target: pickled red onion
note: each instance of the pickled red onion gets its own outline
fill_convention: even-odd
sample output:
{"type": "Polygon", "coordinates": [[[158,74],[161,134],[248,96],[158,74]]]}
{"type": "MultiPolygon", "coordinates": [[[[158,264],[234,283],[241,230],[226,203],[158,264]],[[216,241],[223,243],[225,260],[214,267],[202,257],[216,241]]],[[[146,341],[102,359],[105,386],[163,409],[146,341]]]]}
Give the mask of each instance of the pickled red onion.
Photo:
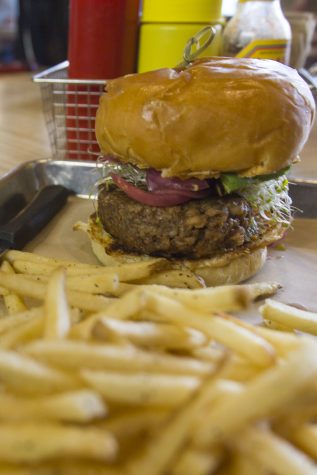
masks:
{"type": "Polygon", "coordinates": [[[114,182],[123,192],[136,201],[146,205],[160,207],[174,206],[177,205],[182,204],[192,199],[199,199],[206,198],[209,194],[211,190],[207,189],[198,191],[184,190],[163,189],[152,191],[146,191],[139,188],[128,182],[128,181],[116,174],[111,174],[111,177],[114,182]]]}
{"type": "Polygon", "coordinates": [[[146,176],[146,180],[149,191],[154,191],[162,189],[169,189],[185,191],[191,191],[196,192],[201,190],[205,190],[209,188],[209,184],[207,180],[202,180],[195,178],[191,178],[186,180],[182,180],[176,177],[170,178],[166,178],[162,177],[161,172],[158,170],[151,168],[147,170],[146,176]]]}

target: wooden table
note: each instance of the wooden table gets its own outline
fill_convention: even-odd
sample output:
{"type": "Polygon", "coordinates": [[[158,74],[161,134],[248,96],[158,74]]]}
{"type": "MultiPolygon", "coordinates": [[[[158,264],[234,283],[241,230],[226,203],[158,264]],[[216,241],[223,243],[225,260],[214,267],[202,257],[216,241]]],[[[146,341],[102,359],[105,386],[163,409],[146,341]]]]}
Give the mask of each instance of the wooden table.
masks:
{"type": "MultiPolygon", "coordinates": [[[[14,167],[26,161],[50,157],[51,153],[50,148],[49,141],[42,109],[40,89],[38,85],[33,83],[31,79],[31,75],[26,73],[21,73],[12,75],[0,75],[0,176],[14,167]]],[[[301,156],[302,161],[293,167],[292,175],[308,179],[313,178],[317,178],[317,120],[309,140],[301,156]]]]}
{"type": "Polygon", "coordinates": [[[5,172],[26,161],[44,158],[48,158],[51,154],[48,135],[42,110],[41,98],[39,86],[33,83],[30,74],[26,73],[15,73],[17,74],[0,75],[0,176],[5,172]]]}

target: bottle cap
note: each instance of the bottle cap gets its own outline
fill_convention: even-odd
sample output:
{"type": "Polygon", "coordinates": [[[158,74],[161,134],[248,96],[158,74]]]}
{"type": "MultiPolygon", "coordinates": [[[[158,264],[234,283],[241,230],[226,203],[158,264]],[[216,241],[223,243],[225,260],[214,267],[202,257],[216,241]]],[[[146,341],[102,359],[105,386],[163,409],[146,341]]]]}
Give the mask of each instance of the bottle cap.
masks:
{"type": "Polygon", "coordinates": [[[143,0],[142,22],[149,22],[164,23],[168,22],[175,23],[205,23],[219,21],[221,18],[222,0],[143,0]]]}

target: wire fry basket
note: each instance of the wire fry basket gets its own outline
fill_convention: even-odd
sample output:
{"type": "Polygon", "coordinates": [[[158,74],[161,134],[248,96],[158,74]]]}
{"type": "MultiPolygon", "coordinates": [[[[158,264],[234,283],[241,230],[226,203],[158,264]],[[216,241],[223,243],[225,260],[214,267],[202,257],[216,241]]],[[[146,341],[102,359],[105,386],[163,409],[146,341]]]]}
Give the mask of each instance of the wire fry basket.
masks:
{"type": "Polygon", "coordinates": [[[105,80],[94,80],[68,79],[68,70],[69,62],[65,61],[34,76],[32,80],[40,85],[42,97],[44,113],[54,160],[55,159],[94,159],[100,153],[98,144],[95,137],[95,117],[100,95],[104,92],[105,80]]]}

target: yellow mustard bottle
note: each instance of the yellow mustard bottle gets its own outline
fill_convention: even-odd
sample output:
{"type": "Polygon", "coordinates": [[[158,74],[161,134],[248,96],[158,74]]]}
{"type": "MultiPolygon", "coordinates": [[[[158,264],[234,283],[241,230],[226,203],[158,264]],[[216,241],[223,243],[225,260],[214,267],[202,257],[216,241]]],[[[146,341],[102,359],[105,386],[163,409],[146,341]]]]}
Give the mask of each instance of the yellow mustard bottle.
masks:
{"type": "Polygon", "coordinates": [[[222,19],[221,15],[222,5],[222,0],[143,0],[143,7],[141,19],[138,61],[138,72],[143,72],[164,67],[173,67],[182,62],[184,48],[190,37],[192,37],[205,26],[209,25],[213,25],[216,31],[215,38],[207,49],[203,52],[203,56],[215,56],[220,54],[222,43],[222,19]]]}
{"type": "Polygon", "coordinates": [[[287,64],[289,64],[291,43],[291,28],[281,9],[280,0],[239,0],[236,14],[232,18],[224,29],[222,54],[225,56],[234,56],[242,58],[253,58],[272,59],[287,64]]]}

